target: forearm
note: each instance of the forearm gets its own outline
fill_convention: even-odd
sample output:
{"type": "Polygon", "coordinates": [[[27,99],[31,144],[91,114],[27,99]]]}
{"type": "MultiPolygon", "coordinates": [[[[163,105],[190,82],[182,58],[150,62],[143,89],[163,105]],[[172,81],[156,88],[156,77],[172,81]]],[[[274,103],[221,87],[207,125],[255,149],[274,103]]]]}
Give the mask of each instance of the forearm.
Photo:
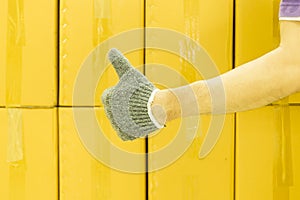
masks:
{"type": "Polygon", "coordinates": [[[226,112],[238,112],[257,108],[271,103],[287,96],[298,91],[299,87],[300,69],[292,59],[286,59],[288,53],[281,48],[277,48],[269,53],[257,59],[243,65],[238,68],[227,73],[221,76],[223,81],[226,95],[226,112]]]}
{"type": "MultiPolygon", "coordinates": [[[[183,114],[181,110],[184,107],[185,116],[192,115],[219,112],[219,110],[213,107],[220,106],[212,102],[215,95],[211,95],[211,87],[219,87],[218,91],[224,90],[222,91],[225,96],[224,108],[226,113],[238,112],[257,108],[268,104],[298,91],[299,91],[300,67],[295,63],[293,63],[293,59],[286,59],[287,53],[280,48],[278,48],[261,57],[226,73],[217,78],[206,81],[200,81],[190,84],[190,85],[168,90],[162,90],[157,96],[154,103],[162,106],[166,113],[166,121],[170,121],[177,118],[181,117],[183,114]],[[191,93],[191,88],[194,93],[191,93]]],[[[223,103],[217,101],[218,104],[223,103]]]]}

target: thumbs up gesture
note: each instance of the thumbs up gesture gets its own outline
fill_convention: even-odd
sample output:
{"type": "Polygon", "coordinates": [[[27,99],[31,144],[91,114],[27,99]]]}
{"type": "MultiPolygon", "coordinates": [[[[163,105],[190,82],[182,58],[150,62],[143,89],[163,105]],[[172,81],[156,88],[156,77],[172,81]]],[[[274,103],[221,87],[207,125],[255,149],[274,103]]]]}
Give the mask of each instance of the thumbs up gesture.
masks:
{"type": "Polygon", "coordinates": [[[104,91],[102,95],[102,101],[104,105],[105,112],[115,130],[120,138],[125,141],[128,140],[133,140],[137,138],[143,137],[154,131],[163,127],[154,117],[151,110],[151,104],[155,95],[158,90],[146,77],[133,67],[131,65],[127,59],[116,49],[111,49],[108,54],[109,59],[117,73],[119,77],[119,81],[117,85],[104,91]]]}

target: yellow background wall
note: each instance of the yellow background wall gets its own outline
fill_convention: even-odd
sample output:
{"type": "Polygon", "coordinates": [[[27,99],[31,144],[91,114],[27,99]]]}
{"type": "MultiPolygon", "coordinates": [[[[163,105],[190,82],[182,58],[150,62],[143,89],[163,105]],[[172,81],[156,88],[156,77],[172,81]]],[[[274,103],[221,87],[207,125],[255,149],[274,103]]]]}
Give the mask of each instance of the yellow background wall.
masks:
{"type": "MultiPolygon", "coordinates": [[[[84,114],[92,109],[97,119],[95,126],[100,125],[112,144],[125,151],[137,153],[154,152],[166,146],[174,137],[181,125],[181,119],[171,123],[161,132],[152,136],[147,140],[141,138],[133,142],[125,143],[118,138],[104,114],[100,96],[103,90],[116,84],[118,78],[110,65],[101,78],[92,73],[86,82],[87,86],[97,83],[97,87],[90,90],[93,95],[93,103],[73,104],[73,91],[78,73],[84,61],[96,46],[119,34],[134,30],[154,27],[176,31],[189,37],[205,48],[217,66],[220,73],[226,72],[275,48],[279,42],[279,26],[277,18],[279,5],[279,0],[220,0],[216,1],[200,0],[176,0],[170,1],[149,0],[145,1],[135,0],[81,0],[77,1],[63,0],[59,3],[37,0],[25,1],[21,0],[11,1],[0,0],[0,83],[0,199],[10,200],[21,199],[62,199],[66,200],[97,199],[147,199],[193,199],[234,200],[232,199],[295,200],[300,199],[299,178],[299,135],[300,95],[296,94],[283,101],[252,111],[226,116],[220,139],[212,152],[204,159],[199,159],[198,154],[211,122],[211,116],[201,116],[199,128],[192,130],[198,132],[191,146],[180,159],[159,171],[133,174],[112,169],[95,159],[81,141],[74,119],[74,111],[84,114]]],[[[136,66],[151,80],[169,80],[168,84],[173,87],[204,78],[186,61],[179,56],[186,56],[193,60],[193,46],[188,43],[182,44],[182,55],[176,55],[157,49],[147,49],[147,42],[163,39],[158,35],[148,35],[141,32],[141,37],[133,41],[124,41],[123,45],[108,42],[104,48],[118,47],[125,52],[124,46],[135,44],[142,48],[125,53],[131,63],[136,66]],[[169,66],[168,70],[180,74],[186,82],[170,77],[167,71],[160,70],[165,66],[169,66]],[[149,64],[159,63],[161,68],[154,68],[149,64]],[[145,68],[141,67],[144,63],[148,64],[145,68]]],[[[105,60],[94,61],[91,67],[96,71],[105,60]]],[[[146,167],[146,156],[133,164],[146,167]]],[[[154,164],[160,159],[154,157],[148,165],[154,164]]],[[[189,133],[191,127],[185,126],[184,132],[189,133]]],[[[98,57],[105,58],[105,53],[101,52],[98,57]]],[[[158,87],[168,87],[157,82],[158,87]]],[[[89,122],[88,118],[81,122],[89,122]]],[[[92,137],[93,133],[85,133],[92,137]]]]}

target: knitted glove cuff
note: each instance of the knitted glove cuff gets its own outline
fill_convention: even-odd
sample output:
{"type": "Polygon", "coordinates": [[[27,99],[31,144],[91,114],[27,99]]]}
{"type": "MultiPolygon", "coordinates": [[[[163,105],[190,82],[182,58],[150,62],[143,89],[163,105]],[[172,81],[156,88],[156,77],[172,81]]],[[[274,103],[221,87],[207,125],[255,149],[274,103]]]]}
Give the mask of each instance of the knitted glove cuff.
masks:
{"type": "Polygon", "coordinates": [[[155,118],[152,112],[151,105],[153,101],[155,95],[159,90],[154,87],[151,83],[147,83],[149,84],[144,84],[140,85],[140,87],[134,91],[129,100],[129,114],[132,121],[138,126],[140,130],[139,131],[142,137],[148,134],[149,133],[154,131],[163,127],[155,118]]]}
{"type": "Polygon", "coordinates": [[[147,104],[148,112],[149,117],[155,126],[159,129],[163,128],[165,126],[163,125],[162,125],[157,121],[152,112],[152,110],[151,105],[154,99],[155,95],[159,90],[160,89],[154,89],[151,94],[150,96],[147,104]]]}

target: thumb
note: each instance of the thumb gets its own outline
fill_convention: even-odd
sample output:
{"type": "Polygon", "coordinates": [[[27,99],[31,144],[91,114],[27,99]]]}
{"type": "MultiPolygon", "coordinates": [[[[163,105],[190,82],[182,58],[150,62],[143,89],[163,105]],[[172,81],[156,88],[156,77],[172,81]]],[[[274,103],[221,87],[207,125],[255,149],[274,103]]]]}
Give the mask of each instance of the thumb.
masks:
{"type": "Polygon", "coordinates": [[[131,64],[129,62],[126,57],[124,57],[122,53],[118,50],[114,48],[109,51],[108,56],[109,59],[117,73],[120,79],[128,70],[130,70],[132,68],[131,64]]]}

